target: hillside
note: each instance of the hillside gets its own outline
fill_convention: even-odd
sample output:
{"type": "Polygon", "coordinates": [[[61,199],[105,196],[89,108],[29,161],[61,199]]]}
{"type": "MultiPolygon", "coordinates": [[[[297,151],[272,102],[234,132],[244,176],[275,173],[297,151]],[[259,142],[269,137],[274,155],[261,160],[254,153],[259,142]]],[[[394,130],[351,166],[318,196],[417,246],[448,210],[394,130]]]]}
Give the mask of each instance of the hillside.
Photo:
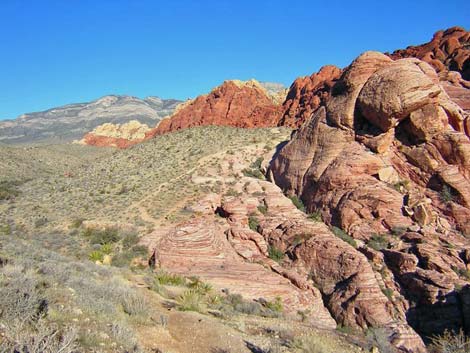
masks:
{"type": "Polygon", "coordinates": [[[132,120],[136,120],[144,124],[154,126],[164,117],[171,114],[180,101],[172,99],[163,99],[156,97],[148,97],[144,99],[128,96],[111,95],[86,103],[71,104],[41,112],[23,114],[16,119],[0,121],[0,142],[11,144],[26,143],[62,143],[81,139],[85,133],[104,123],[126,123],[132,120]]]}
{"type": "MultiPolygon", "coordinates": [[[[102,124],[84,136],[80,143],[12,146],[0,143],[0,352],[74,352],[347,353],[467,353],[470,342],[470,82],[465,80],[468,33],[458,27],[436,33],[432,42],[390,54],[367,51],[342,69],[329,65],[314,74],[296,79],[287,92],[276,84],[261,84],[256,81],[227,81],[206,94],[176,106],[173,113],[153,128],[138,121],[102,124]]],[[[100,103],[112,107],[117,96],[100,103]]]]}
{"type": "MultiPolygon", "coordinates": [[[[260,175],[258,157],[272,154],[272,148],[287,137],[291,131],[280,129],[257,129],[247,130],[222,127],[202,127],[166,135],[122,151],[74,145],[44,146],[26,149],[14,147],[0,147],[0,161],[10,169],[18,170],[17,174],[2,175],[2,197],[0,204],[0,259],[1,287],[0,306],[10,308],[0,315],[0,346],[14,336],[22,342],[30,342],[38,327],[16,321],[17,305],[22,305],[23,315],[34,315],[34,304],[45,299],[48,307],[41,312],[41,333],[46,335],[58,326],[61,338],[51,342],[59,348],[71,341],[78,351],[122,352],[135,351],[156,352],[250,352],[254,351],[305,352],[315,346],[323,347],[326,352],[358,352],[377,343],[372,335],[358,340],[353,335],[334,330],[335,325],[317,325],[310,321],[308,311],[297,314],[275,298],[302,292],[281,275],[238,256],[230,244],[222,255],[240,270],[254,270],[270,282],[271,292],[258,289],[254,293],[242,288],[228,290],[221,287],[222,281],[233,275],[230,268],[211,279],[202,273],[196,279],[195,274],[164,265],[154,272],[147,268],[147,250],[141,246],[155,240],[155,233],[184,222],[207,222],[223,228],[227,221],[210,211],[209,219],[204,210],[204,199],[209,195],[230,197],[254,194],[248,185],[252,182],[270,184],[246,175],[260,175]],[[28,291],[28,302],[8,303],[12,291],[28,291]]],[[[255,284],[250,276],[242,277],[246,287],[255,284]]],[[[197,257],[198,246],[186,248],[197,257]]],[[[220,240],[226,239],[223,231],[215,236],[220,240]]]]}

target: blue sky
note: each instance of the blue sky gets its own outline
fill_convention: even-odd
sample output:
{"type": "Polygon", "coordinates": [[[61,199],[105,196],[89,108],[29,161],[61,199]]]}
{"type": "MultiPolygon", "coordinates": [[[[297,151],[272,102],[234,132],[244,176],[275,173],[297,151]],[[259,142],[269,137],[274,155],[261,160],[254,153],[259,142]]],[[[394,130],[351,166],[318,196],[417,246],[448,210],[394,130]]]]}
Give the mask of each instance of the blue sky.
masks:
{"type": "Polygon", "coordinates": [[[428,41],[436,30],[458,25],[470,29],[470,1],[400,1],[282,1],[223,1],[174,0],[170,1],[128,0],[0,0],[0,118],[13,118],[22,113],[42,110],[67,103],[87,101],[108,94],[127,94],[142,97],[150,95],[183,99],[205,93],[225,79],[233,78],[280,82],[288,86],[298,76],[311,74],[327,63],[345,67],[356,56],[366,50],[388,51],[428,41]]]}

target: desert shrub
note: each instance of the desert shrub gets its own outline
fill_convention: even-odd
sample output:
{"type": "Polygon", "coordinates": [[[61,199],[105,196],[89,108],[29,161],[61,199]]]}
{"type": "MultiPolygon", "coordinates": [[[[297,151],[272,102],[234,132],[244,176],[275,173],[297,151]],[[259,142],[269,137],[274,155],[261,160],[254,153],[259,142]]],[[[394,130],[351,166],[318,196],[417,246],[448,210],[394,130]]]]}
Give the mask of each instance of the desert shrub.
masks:
{"type": "Polygon", "coordinates": [[[393,298],[393,290],[390,288],[381,288],[383,294],[390,300],[394,299],[393,298]]]}
{"type": "Polygon", "coordinates": [[[343,346],[339,340],[334,338],[329,335],[323,334],[319,334],[317,335],[310,335],[305,337],[294,339],[293,346],[298,349],[299,352],[304,353],[351,353],[351,348],[343,346]]]}
{"type": "Polygon", "coordinates": [[[373,347],[377,347],[381,353],[395,353],[396,351],[389,341],[389,337],[391,334],[388,329],[371,327],[366,331],[366,337],[368,341],[369,349],[370,351],[373,347]]]}
{"type": "Polygon", "coordinates": [[[69,228],[73,229],[77,229],[81,227],[84,221],[84,219],[80,218],[76,218],[78,219],[74,219],[71,223],[69,227],[69,228]]]}
{"type": "Polygon", "coordinates": [[[250,214],[248,218],[248,225],[251,230],[256,231],[258,230],[259,222],[258,217],[257,219],[256,215],[250,214]]]}
{"type": "Polygon", "coordinates": [[[368,246],[377,251],[388,248],[388,243],[389,245],[388,239],[385,235],[381,234],[373,234],[367,243],[368,246]]]}
{"type": "Polygon", "coordinates": [[[103,261],[104,255],[100,250],[93,250],[89,255],[89,260],[94,262],[99,261],[103,261]]]}
{"type": "Polygon", "coordinates": [[[101,245],[115,243],[120,240],[120,236],[116,228],[107,228],[103,229],[91,228],[86,228],[82,233],[83,236],[88,239],[91,244],[99,244],[101,245]]]}
{"type": "Polygon", "coordinates": [[[278,262],[282,261],[284,257],[284,252],[274,246],[269,246],[268,249],[268,257],[277,262],[278,262]]]}
{"type": "Polygon", "coordinates": [[[246,168],[242,170],[242,174],[247,177],[250,177],[259,179],[264,180],[264,174],[258,169],[246,168]]]}
{"type": "Polygon", "coordinates": [[[121,294],[121,304],[124,312],[129,315],[134,316],[148,316],[149,306],[148,302],[145,297],[134,291],[129,290],[125,291],[121,294]]]}
{"type": "Polygon", "coordinates": [[[263,308],[262,305],[256,302],[252,301],[242,301],[233,307],[235,311],[249,315],[253,315],[262,316],[263,312],[263,308]]]}
{"type": "Polygon", "coordinates": [[[260,169],[263,161],[263,157],[258,157],[250,166],[251,168],[256,169],[260,169]]]}
{"type": "Polygon", "coordinates": [[[357,244],[355,240],[349,235],[341,229],[335,226],[334,225],[331,229],[334,235],[335,235],[339,238],[355,248],[357,248],[357,244]]]}
{"type": "Polygon", "coordinates": [[[146,257],[148,253],[148,249],[144,246],[140,245],[136,245],[129,249],[121,251],[113,256],[111,261],[111,265],[117,267],[126,267],[130,265],[133,259],[140,257],[146,257]]]}
{"type": "Polygon", "coordinates": [[[44,226],[46,223],[47,225],[48,219],[44,216],[37,218],[34,223],[35,228],[38,228],[44,226]]]}
{"type": "Polygon", "coordinates": [[[257,208],[260,213],[264,215],[266,215],[268,211],[267,208],[267,206],[263,204],[264,205],[259,205],[257,208]]]}
{"type": "Polygon", "coordinates": [[[470,270],[460,268],[453,266],[452,265],[452,270],[459,276],[465,278],[467,281],[470,280],[470,270]]]}
{"type": "Polygon", "coordinates": [[[113,245],[111,244],[103,244],[100,249],[101,252],[106,255],[110,255],[113,251],[113,245]]]}
{"type": "Polygon", "coordinates": [[[202,294],[198,291],[193,289],[188,289],[176,298],[178,305],[178,309],[182,311],[193,311],[202,312],[204,303],[204,298],[202,294]]]}
{"type": "Polygon", "coordinates": [[[183,286],[186,284],[186,279],[183,277],[179,275],[166,272],[166,271],[161,270],[155,274],[155,281],[159,283],[158,284],[162,285],[183,286]]]}
{"type": "Polygon", "coordinates": [[[298,196],[294,195],[289,197],[292,202],[300,211],[305,212],[305,206],[302,201],[302,200],[297,197],[298,196]]]}
{"type": "Polygon", "coordinates": [[[18,189],[17,190],[17,186],[21,185],[21,182],[17,181],[0,181],[0,200],[8,200],[13,198],[19,195],[20,193],[18,189]]]}
{"type": "Polygon", "coordinates": [[[268,301],[264,302],[264,306],[268,309],[272,311],[277,313],[281,313],[283,310],[283,306],[282,301],[280,297],[276,297],[273,301],[268,301]]]}
{"type": "Polygon", "coordinates": [[[456,193],[453,189],[453,188],[446,184],[444,184],[442,188],[440,193],[440,197],[442,201],[447,203],[448,202],[454,201],[456,197],[456,193]]]}
{"type": "Polygon", "coordinates": [[[129,233],[125,235],[124,235],[122,239],[122,244],[125,249],[129,248],[137,244],[139,240],[139,238],[137,234],[135,233],[129,233]]]}
{"type": "Polygon", "coordinates": [[[225,194],[223,195],[228,196],[232,196],[237,197],[241,195],[242,194],[238,192],[232,188],[229,188],[225,194]]]}
{"type": "Polygon", "coordinates": [[[256,178],[263,180],[265,179],[265,177],[261,170],[261,166],[263,159],[262,157],[259,157],[251,164],[249,168],[246,168],[242,170],[242,174],[247,177],[251,177],[256,178]]]}
{"type": "Polygon", "coordinates": [[[348,335],[353,335],[357,334],[357,330],[356,330],[350,326],[338,324],[336,328],[337,331],[348,335]]]}
{"type": "Polygon", "coordinates": [[[396,236],[400,236],[404,234],[407,230],[407,227],[403,227],[397,226],[399,227],[394,227],[391,229],[391,233],[396,236]]]}
{"type": "Polygon", "coordinates": [[[10,225],[8,224],[4,225],[0,225],[0,235],[10,235],[12,231],[12,229],[10,225]]]}
{"type": "Polygon", "coordinates": [[[22,266],[12,265],[5,265],[0,273],[0,320],[7,322],[13,322],[19,320],[23,323],[30,323],[39,319],[47,314],[48,306],[48,301],[43,292],[41,284],[32,271],[25,270],[22,266]]]}
{"type": "Polygon", "coordinates": [[[27,353],[72,353],[77,352],[77,330],[72,327],[68,327],[60,329],[48,323],[44,320],[40,320],[31,327],[19,327],[8,323],[5,327],[4,337],[0,342],[0,352],[27,353]]]}
{"type": "Polygon", "coordinates": [[[205,295],[212,291],[212,289],[213,289],[211,285],[202,281],[197,277],[192,277],[191,276],[189,284],[188,282],[188,287],[196,291],[197,291],[203,295],[205,295]]]}
{"type": "Polygon", "coordinates": [[[320,211],[317,211],[310,213],[308,216],[309,219],[314,221],[317,222],[322,222],[322,216],[320,211]]]}
{"type": "Polygon", "coordinates": [[[456,333],[446,330],[443,334],[435,336],[431,338],[431,343],[428,350],[432,353],[468,353],[470,350],[470,338],[464,334],[462,330],[456,333]]]}

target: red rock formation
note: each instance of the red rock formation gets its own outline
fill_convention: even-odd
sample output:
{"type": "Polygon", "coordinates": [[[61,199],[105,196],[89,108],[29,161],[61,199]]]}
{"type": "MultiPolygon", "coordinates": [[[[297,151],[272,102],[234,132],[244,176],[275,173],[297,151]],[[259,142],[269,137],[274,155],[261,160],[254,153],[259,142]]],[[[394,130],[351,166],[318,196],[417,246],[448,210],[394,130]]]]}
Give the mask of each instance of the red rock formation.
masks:
{"type": "Polygon", "coordinates": [[[326,101],[329,97],[330,91],[336,80],[340,77],[342,70],[334,66],[331,65],[322,67],[318,73],[314,73],[310,76],[301,77],[296,79],[290,88],[283,106],[284,111],[278,125],[283,126],[298,127],[309,118],[314,111],[321,105],[324,105],[326,101]]]}
{"type": "MultiPolygon", "coordinates": [[[[280,151],[271,164],[271,174],[274,180],[287,194],[294,194],[302,199],[309,212],[319,211],[327,224],[338,226],[364,245],[360,250],[373,261],[376,270],[389,271],[384,283],[394,298],[404,295],[400,303],[394,301],[395,307],[405,312],[410,324],[420,332],[427,335],[442,332],[445,328],[470,330],[466,324],[470,308],[457,303],[470,303],[469,292],[459,288],[470,286],[467,278],[462,275],[470,267],[470,263],[461,255],[470,249],[470,241],[462,234],[469,234],[470,228],[467,224],[470,216],[470,142],[465,111],[451,100],[441,84],[435,70],[425,62],[412,58],[393,61],[383,54],[367,52],[356,59],[344,72],[331,91],[330,98],[293,136],[290,142],[280,151]]],[[[312,247],[300,255],[308,261],[318,261],[313,266],[314,270],[330,257],[338,260],[339,254],[329,254],[327,249],[322,247],[326,257],[317,260],[316,250],[312,247]]],[[[328,289],[320,287],[323,294],[330,295],[328,289]]],[[[350,284],[353,289],[357,284],[350,284]]]]}
{"type": "Polygon", "coordinates": [[[470,33],[459,27],[453,27],[443,31],[439,31],[434,34],[433,38],[430,42],[416,46],[410,46],[405,49],[397,50],[390,54],[386,54],[395,59],[410,57],[416,57],[432,65],[438,72],[446,70],[457,71],[461,73],[462,77],[466,80],[470,80],[470,33]]]}
{"type": "Polygon", "coordinates": [[[325,328],[333,328],[338,324],[360,329],[371,327],[383,327],[389,332],[391,342],[403,352],[424,352],[424,346],[420,338],[406,323],[404,308],[395,306],[384,294],[381,288],[382,284],[365,256],[333,234],[324,223],[311,221],[272,183],[251,178],[243,178],[232,188],[248,190],[239,196],[223,196],[211,195],[192,208],[200,215],[192,220],[175,226],[161,228],[149,235],[144,236],[141,242],[150,248],[155,266],[188,276],[195,275],[209,282],[218,289],[229,289],[231,293],[238,293],[249,299],[265,298],[271,300],[277,297],[281,298],[287,315],[296,319],[298,309],[306,312],[309,323],[325,328]],[[288,255],[278,264],[267,256],[269,246],[278,248],[288,255]],[[254,214],[259,222],[257,231],[249,229],[249,220],[254,214]],[[225,218],[225,222],[213,217],[216,210],[225,218]],[[263,205],[265,211],[259,212],[259,205],[263,205]]]}
{"type": "Polygon", "coordinates": [[[279,98],[271,96],[257,81],[249,81],[245,82],[237,81],[226,81],[220,86],[219,86],[206,95],[202,95],[191,101],[183,104],[172,116],[161,121],[159,125],[153,130],[147,134],[147,138],[190,127],[206,125],[222,125],[246,128],[276,126],[280,116],[282,108],[277,102],[279,98]]]}
{"type": "Polygon", "coordinates": [[[146,124],[142,124],[137,121],[133,120],[124,124],[118,124],[106,123],[97,127],[92,131],[86,134],[78,143],[88,145],[100,147],[115,147],[123,149],[144,141],[146,134],[150,129],[146,124]]]}

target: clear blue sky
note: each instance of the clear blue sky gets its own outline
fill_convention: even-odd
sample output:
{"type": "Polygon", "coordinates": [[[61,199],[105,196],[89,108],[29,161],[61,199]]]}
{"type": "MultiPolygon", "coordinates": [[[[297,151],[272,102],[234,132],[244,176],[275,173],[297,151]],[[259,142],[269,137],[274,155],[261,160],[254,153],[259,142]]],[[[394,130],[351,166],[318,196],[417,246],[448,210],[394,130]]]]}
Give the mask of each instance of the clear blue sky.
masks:
{"type": "Polygon", "coordinates": [[[86,101],[108,94],[127,94],[142,97],[150,95],[183,99],[205,93],[225,79],[235,78],[279,82],[288,85],[298,76],[310,74],[326,64],[345,66],[356,56],[366,50],[388,51],[428,41],[436,30],[458,25],[470,29],[470,1],[409,1],[308,1],[220,0],[216,1],[180,0],[0,0],[0,118],[13,118],[22,113],[41,110],[68,103],[86,101]]]}

